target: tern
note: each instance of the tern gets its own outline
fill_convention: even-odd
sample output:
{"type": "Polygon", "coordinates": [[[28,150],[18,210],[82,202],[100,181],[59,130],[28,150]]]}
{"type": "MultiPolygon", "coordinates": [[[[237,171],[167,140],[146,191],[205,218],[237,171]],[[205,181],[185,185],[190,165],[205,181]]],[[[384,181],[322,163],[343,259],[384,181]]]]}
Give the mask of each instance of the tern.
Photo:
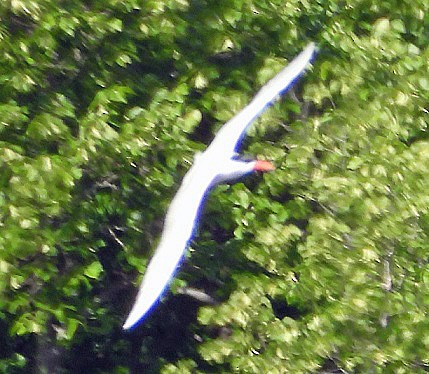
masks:
{"type": "Polygon", "coordinates": [[[131,329],[141,322],[163,293],[174,274],[193,234],[200,208],[205,196],[214,185],[236,179],[246,174],[256,171],[264,172],[274,170],[274,166],[268,161],[258,160],[250,161],[242,161],[236,158],[236,150],[249,125],[269,106],[292,85],[309,64],[315,52],[315,43],[310,43],[296,58],[265,85],[260,90],[249,104],[223,126],[205,152],[197,155],[192,166],[185,176],[182,183],[167,212],[160,241],[156,250],[148,266],[134,304],[130,313],[123,326],[125,330],[131,329]]]}

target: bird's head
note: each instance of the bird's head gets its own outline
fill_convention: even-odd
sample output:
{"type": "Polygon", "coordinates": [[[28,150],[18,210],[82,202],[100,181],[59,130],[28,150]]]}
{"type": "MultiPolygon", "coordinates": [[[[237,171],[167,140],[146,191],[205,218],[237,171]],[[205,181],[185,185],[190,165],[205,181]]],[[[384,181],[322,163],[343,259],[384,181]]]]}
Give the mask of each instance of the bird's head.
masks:
{"type": "Polygon", "coordinates": [[[267,172],[275,170],[274,166],[271,162],[263,160],[250,160],[234,159],[230,159],[223,163],[219,173],[212,184],[218,184],[224,182],[232,181],[252,172],[267,172]]]}
{"type": "Polygon", "coordinates": [[[275,166],[270,162],[265,160],[255,160],[257,161],[253,161],[253,171],[266,172],[272,171],[275,170],[275,166]]]}

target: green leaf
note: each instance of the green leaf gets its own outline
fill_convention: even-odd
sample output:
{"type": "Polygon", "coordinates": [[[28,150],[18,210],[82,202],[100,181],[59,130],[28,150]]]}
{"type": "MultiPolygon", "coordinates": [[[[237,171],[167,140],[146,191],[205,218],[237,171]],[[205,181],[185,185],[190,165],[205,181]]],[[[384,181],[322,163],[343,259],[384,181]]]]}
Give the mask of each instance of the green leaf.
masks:
{"type": "Polygon", "coordinates": [[[90,278],[95,279],[99,278],[100,275],[103,270],[103,268],[99,261],[95,261],[93,262],[85,268],[84,273],[86,276],[90,278]]]}

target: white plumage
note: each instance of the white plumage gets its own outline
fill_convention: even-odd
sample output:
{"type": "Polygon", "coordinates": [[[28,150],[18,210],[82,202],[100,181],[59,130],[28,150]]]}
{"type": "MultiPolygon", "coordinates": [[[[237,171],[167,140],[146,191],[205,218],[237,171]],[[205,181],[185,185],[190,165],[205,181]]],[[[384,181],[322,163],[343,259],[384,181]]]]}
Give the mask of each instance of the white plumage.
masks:
{"type": "Polygon", "coordinates": [[[233,159],[237,147],[248,126],[280,95],[286,91],[294,81],[304,70],[309,63],[315,51],[315,43],[310,43],[292,62],[265,85],[261,89],[250,103],[246,107],[223,126],[205,152],[196,157],[193,165],[186,175],[168,210],[160,242],[156,251],[148,266],[133,307],[123,327],[129,329],[135,326],[146,314],[158,299],[168,284],[186,249],[193,232],[198,212],[205,195],[210,187],[221,182],[234,179],[256,170],[263,171],[274,170],[273,165],[266,161],[256,161],[246,162],[233,159]]]}

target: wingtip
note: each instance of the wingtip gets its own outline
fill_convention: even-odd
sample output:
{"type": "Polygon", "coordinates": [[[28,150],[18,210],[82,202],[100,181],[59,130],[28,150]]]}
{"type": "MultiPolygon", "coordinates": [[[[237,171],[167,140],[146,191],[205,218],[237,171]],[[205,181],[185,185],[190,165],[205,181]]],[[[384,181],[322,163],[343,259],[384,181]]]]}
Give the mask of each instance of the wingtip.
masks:
{"type": "Polygon", "coordinates": [[[152,303],[149,305],[142,304],[142,299],[137,298],[137,300],[126,320],[122,327],[123,330],[132,330],[139,325],[140,325],[145,318],[149,313],[156,302],[156,301],[152,303]]]}
{"type": "Polygon", "coordinates": [[[145,314],[140,314],[130,313],[130,314],[121,328],[126,331],[131,331],[141,323],[145,316],[145,314]]]}
{"type": "Polygon", "coordinates": [[[138,297],[134,305],[125,322],[122,327],[123,330],[131,330],[141,323],[147,313],[149,309],[150,308],[142,308],[141,301],[138,297]]]}
{"type": "Polygon", "coordinates": [[[131,323],[127,323],[126,321],[122,327],[123,330],[125,331],[129,331],[134,330],[132,329],[136,326],[135,325],[131,323]]]}
{"type": "Polygon", "coordinates": [[[132,316],[130,315],[125,322],[122,327],[122,329],[126,331],[128,330],[132,330],[140,321],[142,317],[138,319],[132,318],[131,318],[132,316]]]}
{"type": "Polygon", "coordinates": [[[309,54],[309,61],[311,61],[314,57],[318,50],[318,49],[315,42],[311,42],[307,44],[307,45],[303,51],[304,54],[309,54]]]}
{"type": "Polygon", "coordinates": [[[129,330],[134,326],[135,322],[130,321],[130,320],[129,316],[123,325],[122,328],[124,330],[129,330]]]}
{"type": "Polygon", "coordinates": [[[314,42],[310,42],[308,43],[306,48],[315,50],[316,48],[316,43],[314,42]]]}
{"type": "Polygon", "coordinates": [[[157,303],[162,292],[158,291],[151,295],[147,292],[147,288],[144,287],[140,289],[133,306],[125,322],[122,326],[123,330],[132,330],[136,327],[142,323],[142,322],[148,315],[157,303]]]}

